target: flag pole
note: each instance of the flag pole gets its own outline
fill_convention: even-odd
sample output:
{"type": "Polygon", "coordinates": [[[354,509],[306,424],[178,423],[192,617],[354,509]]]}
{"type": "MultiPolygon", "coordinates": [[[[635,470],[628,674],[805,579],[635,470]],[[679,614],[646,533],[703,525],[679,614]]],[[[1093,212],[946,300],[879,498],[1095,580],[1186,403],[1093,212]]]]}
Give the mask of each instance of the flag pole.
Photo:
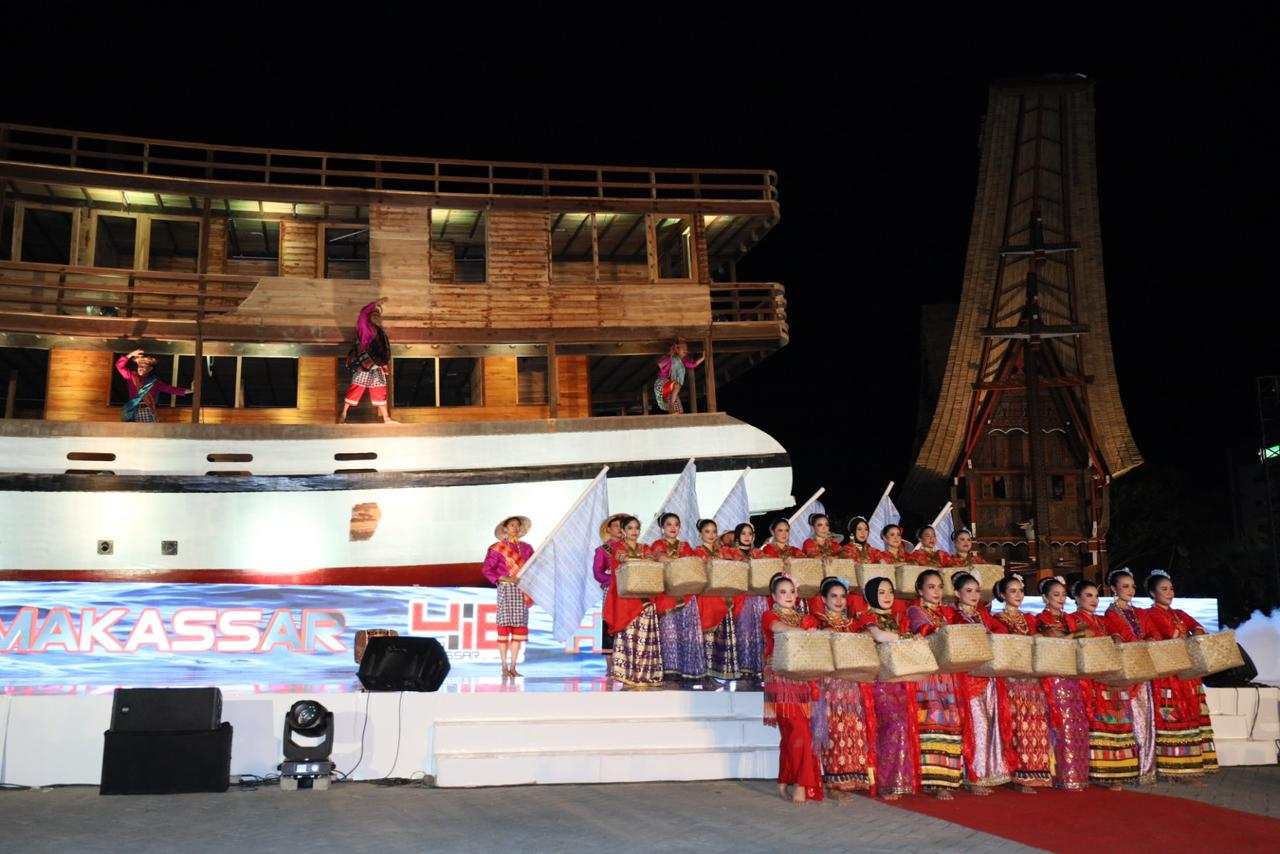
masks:
{"type": "Polygon", "coordinates": [[[948,501],[936,517],[930,527],[936,528],[944,516],[948,514],[952,508],[952,502],[948,501]]]}
{"type": "Polygon", "coordinates": [[[605,476],[609,468],[606,464],[579,496],[571,507],[561,518],[535,551],[520,569],[516,576],[518,579],[531,566],[547,544],[551,542],[554,537],[567,521],[576,511],[601,478],[605,476]]]}
{"type": "Polygon", "coordinates": [[[796,512],[792,515],[788,521],[788,525],[792,526],[803,510],[817,500],[821,495],[825,493],[825,487],[821,487],[805,502],[799,506],[796,512]]]}
{"type": "Polygon", "coordinates": [[[883,492],[881,497],[873,508],[873,516],[875,508],[878,508],[879,506],[889,494],[895,484],[893,481],[890,481],[883,492]]]}

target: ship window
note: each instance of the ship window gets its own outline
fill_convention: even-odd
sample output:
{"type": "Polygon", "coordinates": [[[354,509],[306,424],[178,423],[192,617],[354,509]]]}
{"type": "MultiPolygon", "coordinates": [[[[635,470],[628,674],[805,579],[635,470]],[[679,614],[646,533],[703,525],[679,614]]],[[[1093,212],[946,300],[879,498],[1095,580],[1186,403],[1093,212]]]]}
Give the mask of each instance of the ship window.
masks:
{"type": "Polygon", "coordinates": [[[330,225],[322,228],[325,264],[324,277],[334,279],[368,279],[370,274],[369,257],[369,229],[367,225],[335,226],[330,225]]]}
{"type": "Polygon", "coordinates": [[[46,396],[49,351],[40,349],[2,347],[0,351],[0,392],[7,402],[8,385],[11,380],[16,382],[13,415],[6,412],[0,413],[8,417],[31,419],[43,418],[46,396]]]}
{"type": "Polygon", "coordinates": [[[487,281],[487,213],[483,210],[459,209],[432,209],[430,216],[430,279],[437,282],[477,283],[487,281]]]}
{"type": "MultiPolygon", "coordinates": [[[[297,404],[297,359],[283,358],[215,356],[200,359],[203,372],[201,396],[202,408],[295,408],[297,404]]],[[[194,357],[189,355],[175,357],[169,354],[154,354],[157,360],[155,371],[165,381],[179,388],[192,388],[194,383],[194,357]]],[[[114,360],[122,354],[113,355],[110,405],[121,406],[127,398],[126,384],[114,369],[114,360]]],[[[156,394],[157,407],[188,408],[192,405],[193,395],[176,397],[166,394],[156,394]]]]}
{"type": "Polygon", "coordinates": [[[692,219],[688,216],[675,216],[655,215],[653,219],[654,225],[654,237],[659,279],[687,279],[691,277],[692,265],[692,219]]]}
{"type": "Polygon", "coordinates": [[[442,358],[440,362],[440,406],[483,406],[483,373],[481,367],[481,360],[476,358],[442,358]]]}
{"type": "Polygon", "coordinates": [[[645,281],[649,280],[648,265],[647,240],[644,215],[627,213],[597,213],[596,220],[600,281],[645,281]]]}
{"type": "Polygon", "coordinates": [[[130,269],[134,267],[135,248],[137,229],[137,220],[132,217],[98,215],[95,237],[94,265],[100,267],[130,269]]]}
{"type": "Polygon", "coordinates": [[[39,263],[70,264],[72,233],[72,214],[66,211],[29,208],[24,209],[21,233],[20,260],[39,263]]]}
{"type": "Polygon", "coordinates": [[[197,268],[200,239],[200,223],[195,221],[152,218],[150,225],[150,241],[147,269],[152,270],[195,273],[197,268]]]}
{"type": "Polygon", "coordinates": [[[518,357],[517,362],[517,403],[523,405],[545,405],[548,400],[548,388],[547,357],[518,357]]]}
{"type": "Polygon", "coordinates": [[[297,404],[297,385],[298,363],[295,358],[241,357],[241,377],[242,405],[246,408],[295,408],[297,404]]]}
{"type": "Polygon", "coordinates": [[[226,233],[226,253],[227,269],[229,273],[252,275],[256,273],[274,274],[278,263],[280,246],[279,235],[280,221],[232,217],[227,220],[226,233]],[[272,262],[264,266],[263,261],[272,262]]]}
{"type": "Polygon", "coordinates": [[[594,281],[596,277],[593,247],[593,215],[588,213],[559,212],[552,214],[551,225],[552,276],[557,281],[594,281]]]}
{"type": "Polygon", "coordinates": [[[437,360],[433,358],[394,358],[393,363],[393,406],[398,407],[433,407],[438,405],[436,393],[436,372],[437,360]]]}

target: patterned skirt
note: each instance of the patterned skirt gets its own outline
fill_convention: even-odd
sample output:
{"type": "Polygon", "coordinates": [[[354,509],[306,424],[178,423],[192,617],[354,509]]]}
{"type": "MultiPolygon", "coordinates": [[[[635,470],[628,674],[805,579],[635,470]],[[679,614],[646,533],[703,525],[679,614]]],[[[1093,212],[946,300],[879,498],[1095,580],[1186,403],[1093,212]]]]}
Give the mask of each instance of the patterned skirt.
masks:
{"type": "Polygon", "coordinates": [[[131,421],[135,423],[158,423],[158,419],[154,408],[146,404],[141,404],[136,407],[131,421]]]}
{"type": "Polygon", "coordinates": [[[1047,703],[1042,685],[1038,679],[1006,677],[1005,682],[1012,723],[1012,745],[1018,756],[1019,768],[1012,773],[1014,783],[1030,787],[1047,787],[1052,785],[1052,756],[1050,741],[1047,703]]]}
{"type": "Polygon", "coordinates": [[[821,716],[822,722],[815,746],[821,757],[823,783],[829,788],[845,791],[868,790],[874,783],[875,773],[871,758],[876,734],[868,732],[866,706],[869,690],[864,694],[862,685],[848,680],[824,677],[820,684],[821,699],[820,703],[821,713],[814,715],[815,723],[821,716]]]}
{"type": "Polygon", "coordinates": [[[1156,782],[1156,750],[1155,717],[1152,687],[1151,682],[1142,682],[1130,692],[1130,703],[1139,767],[1139,783],[1144,785],[1156,782]]]}
{"type": "Polygon", "coordinates": [[[497,588],[497,610],[495,622],[497,626],[516,627],[528,627],[528,607],[525,603],[523,593],[515,583],[498,583],[497,588]]]}
{"type": "Polygon", "coordinates": [[[611,677],[628,686],[645,687],[661,685],[663,678],[663,666],[657,615],[653,603],[647,603],[641,613],[620,633],[614,636],[614,645],[611,660],[611,677]]]}
{"type": "Polygon", "coordinates": [[[659,619],[659,630],[664,672],[668,678],[699,679],[706,675],[706,659],[697,601],[695,597],[688,602],[662,615],[659,619]]]}
{"type": "Polygon", "coordinates": [[[1089,777],[1093,782],[1106,785],[1137,781],[1139,776],[1139,760],[1132,716],[1131,689],[1105,685],[1093,681],[1089,686],[1091,695],[1089,733],[1089,777]]]}
{"type": "Polygon", "coordinates": [[[736,628],[731,608],[719,625],[711,631],[704,634],[704,651],[707,673],[716,678],[726,680],[735,680],[741,678],[742,674],[739,664],[739,656],[736,637],[736,628]]]}
{"type": "Polygon", "coordinates": [[[1046,694],[1056,711],[1050,732],[1054,755],[1053,779],[1055,787],[1068,790],[1082,790],[1088,788],[1090,763],[1089,717],[1080,681],[1074,678],[1049,677],[1042,680],[1046,694]]]}
{"type": "Polygon", "coordinates": [[[981,688],[969,701],[969,718],[974,746],[973,767],[970,771],[969,785],[974,788],[994,787],[1009,783],[1011,779],[1005,757],[999,726],[998,690],[995,679],[978,677],[965,677],[978,682],[981,688]]]}
{"type": "Polygon", "coordinates": [[[954,677],[949,674],[934,674],[915,682],[920,750],[921,785],[927,787],[957,788],[961,785],[964,771],[962,731],[962,724],[954,677]]]}
{"type": "Polygon", "coordinates": [[[762,629],[762,617],[769,607],[769,600],[766,596],[750,594],[746,596],[742,610],[735,618],[735,630],[737,645],[738,661],[741,678],[758,677],[764,672],[764,647],[765,641],[762,629]]]}
{"type": "Polygon", "coordinates": [[[1174,676],[1152,680],[1155,720],[1156,767],[1159,776],[1178,777],[1189,777],[1217,771],[1216,748],[1202,684],[1199,679],[1182,680],[1174,676]]]}
{"type": "Polygon", "coordinates": [[[376,366],[368,369],[358,367],[353,370],[351,384],[370,388],[387,386],[387,381],[385,371],[381,366],[376,366]]]}
{"type": "Polygon", "coordinates": [[[880,795],[900,795],[913,793],[917,769],[913,750],[907,750],[908,738],[911,731],[911,723],[908,719],[910,706],[910,694],[916,690],[911,682],[875,682],[872,687],[876,723],[876,788],[880,795]]]}

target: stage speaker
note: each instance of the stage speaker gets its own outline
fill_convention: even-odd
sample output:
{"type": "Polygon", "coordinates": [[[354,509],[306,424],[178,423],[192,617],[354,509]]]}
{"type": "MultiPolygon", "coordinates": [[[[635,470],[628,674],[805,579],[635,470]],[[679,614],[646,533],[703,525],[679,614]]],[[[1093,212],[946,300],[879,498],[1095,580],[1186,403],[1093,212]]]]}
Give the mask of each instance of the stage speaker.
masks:
{"type": "Polygon", "coordinates": [[[1222,688],[1235,687],[1246,687],[1252,684],[1258,673],[1256,666],[1246,650],[1241,645],[1237,645],[1243,661],[1243,665],[1232,669],[1209,675],[1202,680],[1206,687],[1222,688]]]}
{"type": "Polygon", "coordinates": [[[224,723],[212,730],[152,732],[106,731],[100,789],[100,795],[166,794],[227,791],[229,787],[232,735],[232,724],[224,723]]]}
{"type": "Polygon", "coordinates": [[[443,646],[435,638],[379,636],[369,638],[359,666],[359,680],[368,691],[407,691],[431,692],[439,690],[450,670],[450,664],[443,646]]]}
{"type": "Polygon", "coordinates": [[[222,700],[220,688],[118,688],[114,691],[111,724],[111,730],[115,732],[148,732],[216,730],[221,722],[222,700]]]}

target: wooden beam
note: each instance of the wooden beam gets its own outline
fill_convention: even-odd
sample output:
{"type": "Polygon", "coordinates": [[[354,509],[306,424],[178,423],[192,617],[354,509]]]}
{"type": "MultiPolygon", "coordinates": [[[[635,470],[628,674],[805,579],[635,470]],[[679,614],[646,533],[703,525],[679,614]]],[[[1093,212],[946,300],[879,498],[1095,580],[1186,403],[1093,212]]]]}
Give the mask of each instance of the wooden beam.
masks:
{"type": "Polygon", "coordinates": [[[17,387],[19,372],[16,370],[11,370],[8,376],[7,387],[4,411],[4,419],[11,419],[15,417],[15,411],[17,387]]]}
{"type": "Polygon", "coordinates": [[[689,370],[686,375],[690,401],[689,412],[692,414],[697,414],[697,400],[698,396],[697,387],[697,374],[696,370],[689,370]]]}
{"type": "Polygon", "coordinates": [[[548,414],[551,419],[559,418],[559,388],[557,354],[556,342],[553,340],[547,343],[547,376],[548,414]]]}
{"type": "Polygon", "coordinates": [[[717,399],[717,392],[714,354],[711,335],[703,338],[704,354],[704,367],[706,378],[707,412],[718,412],[717,399]]]}
{"type": "Polygon", "coordinates": [[[196,323],[196,338],[194,360],[191,417],[192,423],[199,423],[201,415],[203,378],[204,322],[204,295],[207,285],[205,277],[208,271],[209,261],[210,219],[211,201],[207,196],[203,201],[197,267],[199,277],[197,287],[200,295],[196,323]]]}

